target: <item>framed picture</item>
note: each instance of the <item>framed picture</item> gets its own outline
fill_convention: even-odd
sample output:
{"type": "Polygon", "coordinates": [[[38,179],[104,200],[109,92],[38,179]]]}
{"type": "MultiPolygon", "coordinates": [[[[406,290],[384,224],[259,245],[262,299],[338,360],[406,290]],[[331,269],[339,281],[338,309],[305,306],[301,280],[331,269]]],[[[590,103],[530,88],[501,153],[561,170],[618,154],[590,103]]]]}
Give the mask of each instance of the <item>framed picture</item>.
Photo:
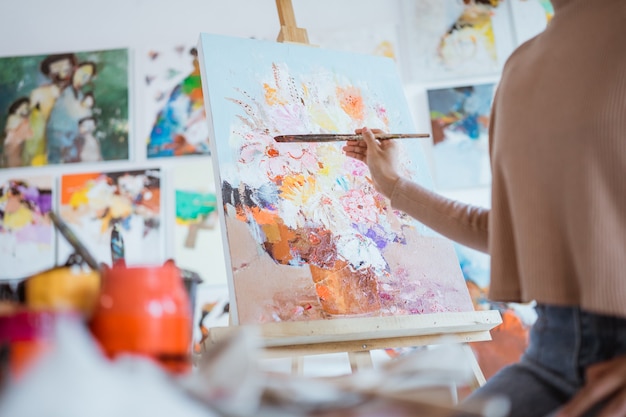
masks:
{"type": "Polygon", "coordinates": [[[468,188],[487,186],[491,181],[491,174],[488,150],[489,146],[488,129],[495,84],[491,83],[467,85],[444,88],[430,89],[427,93],[433,143],[433,149],[432,153],[436,183],[438,188],[443,189],[468,188]]]}
{"type": "MultiPolygon", "coordinates": [[[[161,169],[142,169],[127,171],[78,173],[61,176],[59,212],[61,217],[96,260],[101,263],[112,265],[114,257],[123,257],[127,265],[149,265],[163,262],[163,237],[161,199],[161,169]],[[113,247],[123,249],[122,253],[112,250],[113,247]]],[[[72,253],[74,249],[62,238],[59,244],[59,262],[63,263],[72,253]]]]}
{"type": "Polygon", "coordinates": [[[0,58],[0,124],[3,130],[3,139],[0,145],[0,166],[7,168],[70,163],[124,160],[129,158],[128,133],[129,98],[128,93],[128,51],[124,49],[0,58]]]}
{"type": "Polygon", "coordinates": [[[210,153],[209,140],[197,53],[196,45],[180,43],[169,47],[165,46],[143,50],[139,56],[140,79],[139,84],[141,90],[142,104],[141,130],[140,137],[147,140],[147,158],[180,156],[187,155],[205,155],[210,153]]]}
{"type": "Polygon", "coordinates": [[[41,176],[21,177],[15,176],[0,180],[0,265],[0,280],[9,279],[22,279],[55,266],[55,231],[49,215],[54,199],[53,178],[49,176],[41,176]]]}

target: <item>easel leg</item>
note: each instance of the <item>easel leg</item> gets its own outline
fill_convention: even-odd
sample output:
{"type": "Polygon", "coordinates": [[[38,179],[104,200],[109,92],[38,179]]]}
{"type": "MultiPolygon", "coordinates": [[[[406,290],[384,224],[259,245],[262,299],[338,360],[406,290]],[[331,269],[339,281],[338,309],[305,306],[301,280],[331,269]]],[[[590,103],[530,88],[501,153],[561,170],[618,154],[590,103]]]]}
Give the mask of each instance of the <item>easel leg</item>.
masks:
{"type": "Polygon", "coordinates": [[[371,357],[370,351],[357,351],[355,352],[348,352],[350,363],[351,369],[353,373],[360,369],[367,369],[373,367],[373,363],[371,357]]]}
{"type": "Polygon", "coordinates": [[[473,351],[469,344],[463,344],[462,347],[465,351],[469,362],[473,370],[475,378],[475,388],[482,386],[486,383],[486,379],[480,367],[473,351]]]}
{"type": "Polygon", "coordinates": [[[291,371],[292,375],[299,375],[299,376],[303,375],[304,361],[304,357],[302,356],[293,356],[292,359],[291,367],[291,371]]]}

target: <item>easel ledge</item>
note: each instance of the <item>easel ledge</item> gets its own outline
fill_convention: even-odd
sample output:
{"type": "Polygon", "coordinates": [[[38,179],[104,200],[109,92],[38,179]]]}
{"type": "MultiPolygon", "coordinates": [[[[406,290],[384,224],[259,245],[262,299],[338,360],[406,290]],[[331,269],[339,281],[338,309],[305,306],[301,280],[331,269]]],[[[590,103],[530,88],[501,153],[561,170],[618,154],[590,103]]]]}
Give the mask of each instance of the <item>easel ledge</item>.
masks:
{"type": "Polygon", "coordinates": [[[443,343],[464,343],[491,340],[490,330],[503,323],[499,312],[495,310],[482,311],[439,313],[419,315],[343,318],[324,320],[289,322],[275,322],[253,325],[218,327],[210,328],[205,347],[219,343],[233,333],[246,326],[257,327],[259,331],[263,348],[272,356],[286,356],[320,354],[325,353],[369,351],[374,349],[429,345],[443,343]]]}

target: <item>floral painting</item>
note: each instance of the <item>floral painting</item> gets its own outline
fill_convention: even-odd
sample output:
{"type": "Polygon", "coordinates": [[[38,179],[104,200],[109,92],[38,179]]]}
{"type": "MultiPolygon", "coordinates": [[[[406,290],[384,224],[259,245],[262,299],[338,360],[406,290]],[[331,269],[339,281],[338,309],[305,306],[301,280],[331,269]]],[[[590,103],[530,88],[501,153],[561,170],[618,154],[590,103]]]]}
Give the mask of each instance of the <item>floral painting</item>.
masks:
{"type": "Polygon", "coordinates": [[[206,120],[197,53],[195,45],[181,43],[176,45],[145,49],[140,56],[141,79],[143,114],[142,138],[147,138],[147,158],[178,156],[197,154],[207,154],[211,151],[209,147],[208,126],[206,120]]]}
{"type": "MultiPolygon", "coordinates": [[[[61,177],[60,198],[59,208],[61,217],[96,260],[111,266],[114,259],[123,258],[127,265],[147,265],[163,263],[163,233],[161,225],[161,173],[159,169],[140,170],[109,172],[94,172],[65,175],[61,177]]],[[[64,263],[74,250],[63,238],[59,244],[59,262],[64,263]]]]}
{"type": "Polygon", "coordinates": [[[21,279],[55,266],[54,227],[49,215],[53,203],[52,178],[48,176],[43,177],[28,177],[24,178],[16,177],[0,180],[0,266],[0,279],[21,279]]]}
{"type": "Polygon", "coordinates": [[[433,142],[433,155],[436,185],[441,189],[469,188],[489,185],[491,178],[488,148],[489,146],[488,132],[490,112],[494,89],[494,83],[471,85],[428,90],[427,92],[433,142]]]}
{"type": "Polygon", "coordinates": [[[124,49],[108,50],[0,58],[0,127],[2,131],[0,145],[0,167],[7,168],[81,162],[90,163],[106,160],[121,160],[129,158],[128,135],[128,51],[124,49]]]}
{"type": "MultiPolygon", "coordinates": [[[[451,243],[391,206],[374,188],[366,164],[343,155],[341,143],[279,143],[274,140],[274,135],[304,133],[349,133],[364,125],[396,133],[409,133],[415,131],[394,60],[383,57],[353,54],[298,45],[202,34],[200,40],[203,87],[210,111],[213,161],[217,164],[218,208],[225,233],[227,268],[231,297],[231,317],[234,323],[331,319],[336,317],[423,314],[450,311],[473,311],[472,303],[451,243]]],[[[401,141],[403,159],[400,165],[401,171],[427,187],[433,187],[419,140],[401,141]]]]}

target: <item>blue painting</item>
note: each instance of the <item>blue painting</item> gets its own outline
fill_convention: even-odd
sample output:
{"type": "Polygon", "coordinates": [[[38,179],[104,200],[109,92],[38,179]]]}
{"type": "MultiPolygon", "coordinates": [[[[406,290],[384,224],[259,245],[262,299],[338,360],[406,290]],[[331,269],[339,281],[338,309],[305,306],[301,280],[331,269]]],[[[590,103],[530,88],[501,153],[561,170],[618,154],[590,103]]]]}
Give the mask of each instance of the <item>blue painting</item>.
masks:
{"type": "Polygon", "coordinates": [[[489,157],[489,142],[488,133],[490,113],[494,88],[494,84],[481,84],[428,90],[428,96],[433,142],[433,152],[436,186],[441,189],[470,188],[490,185],[491,175],[489,157]]]}

